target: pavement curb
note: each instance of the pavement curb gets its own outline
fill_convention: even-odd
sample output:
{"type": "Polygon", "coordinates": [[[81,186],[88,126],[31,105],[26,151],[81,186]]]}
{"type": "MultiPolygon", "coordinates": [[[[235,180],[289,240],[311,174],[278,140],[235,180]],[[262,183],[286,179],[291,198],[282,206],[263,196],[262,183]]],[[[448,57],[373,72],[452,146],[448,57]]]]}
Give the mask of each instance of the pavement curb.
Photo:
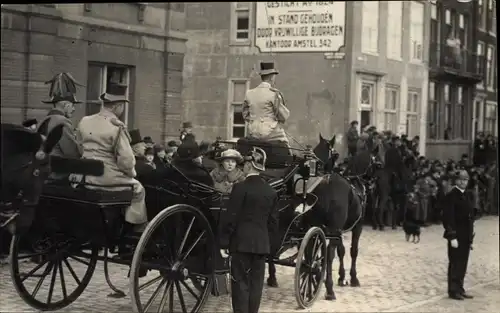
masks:
{"type": "MultiPolygon", "coordinates": [[[[405,305],[401,306],[391,309],[380,311],[381,312],[400,312],[407,311],[414,308],[424,305],[436,302],[443,299],[447,298],[446,292],[442,294],[428,299],[427,299],[420,301],[415,302],[405,305]]],[[[498,279],[494,279],[486,282],[477,284],[466,289],[471,290],[473,290],[481,288],[490,285],[499,283],[498,279]]]]}

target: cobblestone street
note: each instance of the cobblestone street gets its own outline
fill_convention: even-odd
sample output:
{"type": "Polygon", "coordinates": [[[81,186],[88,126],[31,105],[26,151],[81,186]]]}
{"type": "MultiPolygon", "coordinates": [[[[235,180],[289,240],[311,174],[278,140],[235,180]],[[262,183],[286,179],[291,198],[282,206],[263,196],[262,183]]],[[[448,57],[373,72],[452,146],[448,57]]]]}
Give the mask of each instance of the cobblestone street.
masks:
{"type": "MultiPolygon", "coordinates": [[[[446,252],[442,226],[434,226],[423,229],[420,244],[407,243],[401,230],[374,231],[370,227],[366,226],[361,239],[358,263],[358,276],[361,282],[361,288],[343,287],[335,287],[337,300],[333,302],[324,300],[323,295],[308,312],[381,312],[385,311],[426,312],[494,312],[500,303],[496,296],[500,290],[499,275],[498,217],[486,217],[476,222],[476,237],[466,279],[466,287],[476,299],[465,301],[451,301],[446,298],[446,252]]],[[[99,263],[91,282],[79,299],[61,312],[93,311],[106,312],[131,312],[130,298],[115,299],[107,297],[110,292],[104,280],[102,263],[99,263]]],[[[293,268],[278,267],[279,289],[265,288],[261,312],[281,311],[286,312],[299,312],[295,301],[293,285],[293,268]]],[[[8,265],[0,267],[0,312],[34,311],[19,298],[11,282],[8,265]]],[[[209,297],[203,312],[230,312],[229,296],[209,297]]],[[[125,266],[111,265],[111,277],[117,286],[128,292],[127,268],[125,266]]],[[[347,255],[346,261],[348,273],[350,260],[347,255]]],[[[346,245],[350,244],[350,239],[347,235],[346,245]]],[[[333,267],[337,270],[337,258],[333,267]]],[[[337,276],[336,272],[334,276],[336,282],[337,276]]]]}

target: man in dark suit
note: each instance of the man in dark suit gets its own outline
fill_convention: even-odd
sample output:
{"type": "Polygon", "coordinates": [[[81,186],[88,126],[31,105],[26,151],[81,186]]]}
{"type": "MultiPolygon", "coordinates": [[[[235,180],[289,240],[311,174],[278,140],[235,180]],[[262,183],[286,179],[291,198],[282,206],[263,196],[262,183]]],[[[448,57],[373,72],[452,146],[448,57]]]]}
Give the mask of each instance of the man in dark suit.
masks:
{"type": "Polygon", "coordinates": [[[402,144],[401,139],[397,136],[392,136],[392,146],[385,152],[385,171],[386,171],[392,186],[391,197],[393,200],[394,208],[395,212],[392,214],[397,214],[398,218],[397,219],[399,224],[403,219],[405,214],[406,198],[406,180],[404,176],[405,167],[402,149],[402,144]]]}
{"type": "Polygon", "coordinates": [[[455,185],[451,191],[446,195],[446,199],[442,217],[445,230],[444,237],[449,242],[447,247],[449,263],[448,268],[448,293],[450,298],[457,300],[471,299],[473,297],[465,292],[464,285],[464,280],[467,268],[468,261],[474,235],[474,230],[473,225],[475,216],[473,207],[472,200],[466,192],[469,176],[466,170],[462,170],[457,174],[455,185]]]}
{"type": "Polygon", "coordinates": [[[225,255],[228,248],[231,256],[231,279],[233,313],[257,313],[260,307],[265,271],[266,258],[271,252],[271,238],[275,238],[278,230],[278,211],[277,207],[278,199],[277,194],[273,188],[260,177],[259,173],[265,169],[266,153],[261,149],[255,148],[245,159],[243,170],[247,176],[245,181],[235,184],[231,193],[227,207],[228,211],[224,218],[220,236],[221,254],[225,255]]]}

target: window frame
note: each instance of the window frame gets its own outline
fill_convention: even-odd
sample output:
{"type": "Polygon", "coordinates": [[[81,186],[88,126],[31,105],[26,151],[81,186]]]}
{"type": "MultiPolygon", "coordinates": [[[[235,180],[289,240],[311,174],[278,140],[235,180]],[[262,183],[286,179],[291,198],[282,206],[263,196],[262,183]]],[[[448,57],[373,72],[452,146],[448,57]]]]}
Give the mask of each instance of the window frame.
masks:
{"type": "Polygon", "coordinates": [[[488,9],[485,15],[487,15],[486,20],[487,18],[488,24],[488,32],[491,36],[496,37],[496,31],[497,33],[496,26],[496,1],[490,0],[488,0],[488,9]]]}
{"type": "Polygon", "coordinates": [[[385,98],[384,105],[381,111],[384,117],[383,121],[384,121],[383,130],[390,130],[394,133],[398,132],[399,120],[399,116],[398,114],[400,106],[400,87],[396,86],[387,85],[384,90],[385,94],[385,98]],[[394,125],[392,125],[392,128],[387,125],[387,120],[386,118],[389,113],[394,119],[394,125]],[[388,105],[391,101],[395,101],[394,108],[389,108],[388,105]]]}
{"type": "Polygon", "coordinates": [[[483,131],[487,133],[489,133],[495,136],[496,136],[498,132],[497,128],[498,122],[498,103],[494,101],[490,101],[486,100],[484,103],[483,125],[483,131]],[[492,114],[493,118],[490,118],[489,112],[488,108],[491,106],[495,107],[495,114],[492,114]]]}
{"type": "Polygon", "coordinates": [[[443,114],[444,118],[442,127],[443,133],[443,139],[444,137],[444,133],[449,126],[452,130],[453,133],[453,112],[451,94],[451,86],[449,83],[445,83],[442,85],[443,95],[443,114]]]}
{"type": "MultiPolygon", "coordinates": [[[[131,68],[130,66],[115,64],[95,62],[88,62],[87,69],[91,66],[99,67],[101,69],[100,74],[100,85],[99,96],[106,92],[108,82],[107,81],[108,68],[116,68],[123,69],[125,78],[124,77],[125,84],[127,88],[125,95],[127,100],[130,100],[130,94],[131,90],[130,86],[131,80],[131,68]]],[[[86,102],[85,115],[88,115],[88,105],[97,105],[102,106],[102,100],[98,99],[88,99],[88,93],[86,96],[86,102]]],[[[130,123],[129,122],[130,107],[128,102],[126,102],[124,112],[121,119],[127,127],[130,123]]],[[[90,78],[87,74],[87,80],[90,78]]],[[[88,89],[88,83],[87,86],[88,89]]]]}
{"type": "Polygon", "coordinates": [[[231,2],[231,15],[230,40],[230,45],[235,45],[246,46],[251,45],[254,32],[254,27],[255,2],[231,2]],[[243,15],[248,16],[248,38],[243,38],[241,39],[237,38],[238,31],[237,27],[239,15],[243,15]],[[245,7],[239,7],[239,5],[244,5],[245,3],[248,5],[245,7]]]}
{"type": "Polygon", "coordinates": [[[421,63],[424,61],[425,55],[424,51],[425,35],[425,6],[423,3],[416,1],[411,1],[410,3],[410,59],[412,62],[421,63]],[[418,6],[422,13],[419,22],[415,23],[413,12],[414,12],[414,6],[418,6]],[[416,25],[419,26],[419,32],[418,37],[414,30],[416,25]],[[411,38],[418,38],[418,40],[412,40],[411,38]]]}
{"type": "Polygon", "coordinates": [[[489,44],[487,45],[486,58],[486,87],[488,91],[493,92],[495,88],[495,73],[496,59],[495,50],[496,50],[494,45],[489,44]]]}
{"type": "Polygon", "coordinates": [[[421,106],[421,92],[417,90],[408,90],[406,111],[406,134],[412,138],[420,133],[419,113],[421,106]],[[415,134],[410,134],[410,117],[415,120],[415,134]],[[416,95],[416,101],[414,100],[416,95]],[[415,110],[409,110],[413,108],[415,110]]]}
{"type": "Polygon", "coordinates": [[[457,85],[455,90],[456,92],[456,100],[455,98],[456,105],[454,117],[454,120],[459,119],[455,124],[459,126],[457,130],[453,133],[456,134],[455,138],[464,140],[468,138],[466,131],[467,129],[466,124],[466,120],[467,114],[464,99],[464,91],[468,89],[462,85],[457,85]]]}
{"type": "Polygon", "coordinates": [[[427,123],[427,139],[432,140],[437,140],[439,137],[439,101],[438,103],[439,95],[439,91],[438,86],[440,85],[433,81],[429,81],[428,87],[429,89],[428,94],[427,123]]]}
{"type": "Polygon", "coordinates": [[[361,28],[362,32],[361,37],[361,49],[362,53],[374,55],[378,55],[380,47],[379,42],[379,36],[380,8],[380,1],[363,1],[362,4],[362,23],[361,28]],[[376,18],[374,18],[375,15],[373,10],[376,6],[377,10],[376,18]],[[371,4],[375,6],[371,7],[366,7],[371,4]],[[369,25],[367,25],[366,21],[370,21],[369,25]],[[365,18],[365,15],[371,17],[369,18],[365,18]],[[375,39],[372,37],[375,33],[375,39]],[[370,36],[367,38],[363,35],[370,36]],[[376,20],[376,22],[372,21],[376,20]],[[375,44],[375,46],[371,45],[375,44]]]}
{"type": "Polygon", "coordinates": [[[245,94],[250,88],[250,80],[247,78],[230,78],[228,81],[228,89],[227,110],[228,114],[227,119],[228,117],[227,123],[228,127],[227,128],[227,139],[233,141],[237,141],[240,137],[233,137],[234,131],[234,127],[244,127],[244,134],[246,137],[247,131],[247,124],[234,124],[234,113],[235,107],[241,105],[243,108],[244,100],[243,98],[240,102],[234,100],[235,93],[234,95],[235,87],[234,89],[235,84],[245,84],[246,89],[245,94]]]}
{"type": "MultiPolygon", "coordinates": [[[[485,43],[485,42],[478,40],[480,41],[477,41],[476,49],[476,53],[478,57],[476,65],[478,69],[483,56],[484,58],[485,56],[485,52],[487,51],[487,47],[485,43]],[[481,46],[481,50],[480,48],[481,46]]],[[[476,85],[477,88],[483,90],[484,90],[485,86],[485,82],[487,75],[485,75],[482,80],[478,83],[476,85]]]]}
{"type": "Polygon", "coordinates": [[[404,5],[404,1],[388,1],[387,3],[388,7],[387,11],[389,23],[390,23],[392,27],[387,27],[387,58],[401,61],[403,57],[403,47],[402,43],[403,31],[402,32],[403,25],[404,5]],[[391,4],[394,5],[393,10],[391,10],[391,4]],[[396,4],[401,5],[396,8],[396,4]]]}

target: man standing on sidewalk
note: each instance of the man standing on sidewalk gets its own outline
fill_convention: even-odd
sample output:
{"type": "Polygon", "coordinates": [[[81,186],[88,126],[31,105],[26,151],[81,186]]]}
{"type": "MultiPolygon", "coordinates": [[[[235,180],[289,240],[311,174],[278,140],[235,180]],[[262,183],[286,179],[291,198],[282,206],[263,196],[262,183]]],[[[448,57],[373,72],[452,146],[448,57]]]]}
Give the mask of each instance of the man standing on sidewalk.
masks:
{"type": "Polygon", "coordinates": [[[474,235],[474,229],[473,227],[475,216],[472,200],[466,192],[469,176],[466,170],[461,170],[457,175],[454,188],[446,195],[445,207],[443,209],[443,225],[445,229],[444,237],[448,242],[447,247],[449,263],[448,266],[448,294],[451,299],[457,300],[472,299],[471,295],[467,294],[464,288],[464,279],[466,274],[469,256],[474,235]]]}

